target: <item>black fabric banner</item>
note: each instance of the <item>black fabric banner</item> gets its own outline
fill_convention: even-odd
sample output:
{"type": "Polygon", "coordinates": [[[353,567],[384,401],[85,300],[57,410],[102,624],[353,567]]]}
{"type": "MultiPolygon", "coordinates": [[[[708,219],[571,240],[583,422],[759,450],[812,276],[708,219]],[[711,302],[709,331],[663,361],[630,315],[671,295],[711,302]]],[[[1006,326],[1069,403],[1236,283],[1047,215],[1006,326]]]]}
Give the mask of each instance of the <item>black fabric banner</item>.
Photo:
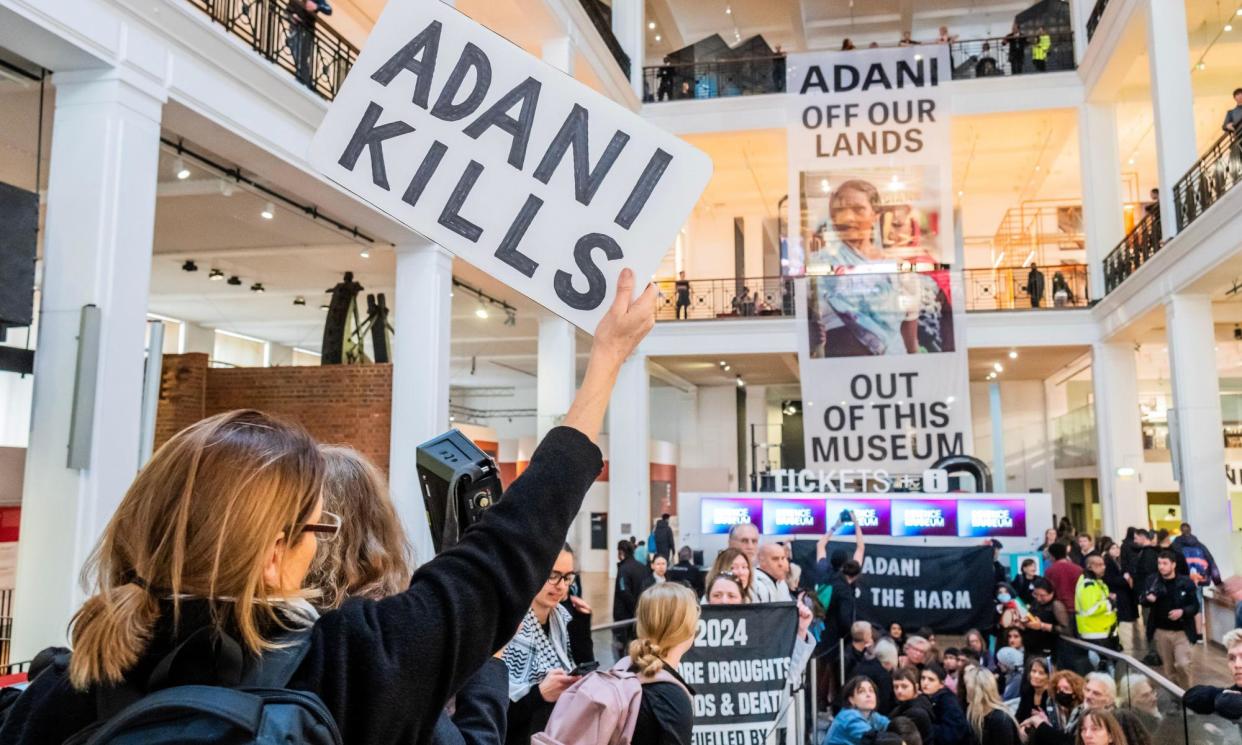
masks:
{"type": "MultiPolygon", "coordinates": [[[[981,546],[964,548],[884,545],[867,544],[862,575],[855,586],[858,618],[869,621],[885,629],[893,622],[900,622],[908,635],[920,627],[927,626],[940,633],[961,633],[972,628],[986,630],[993,622],[995,589],[991,547],[981,546]]],[[[804,577],[815,577],[815,541],[797,539],[793,544],[793,560],[802,567],[804,577]]],[[[834,541],[829,544],[828,556],[839,549],[853,554],[854,542],[834,541]]]]}
{"type": "Polygon", "coordinates": [[[693,745],[759,745],[773,725],[784,703],[782,696],[789,676],[789,662],[797,627],[797,612],[793,602],[737,605],[703,605],[696,641],[679,664],[679,673],[694,690],[695,725],[693,732],[693,745]]]}

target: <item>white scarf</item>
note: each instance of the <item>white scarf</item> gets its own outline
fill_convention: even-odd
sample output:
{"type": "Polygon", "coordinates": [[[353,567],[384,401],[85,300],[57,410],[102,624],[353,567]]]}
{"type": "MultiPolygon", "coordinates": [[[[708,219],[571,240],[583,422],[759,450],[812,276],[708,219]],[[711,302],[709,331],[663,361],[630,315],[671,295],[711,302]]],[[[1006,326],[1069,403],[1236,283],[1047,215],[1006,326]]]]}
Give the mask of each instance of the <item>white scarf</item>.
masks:
{"type": "Polygon", "coordinates": [[[549,615],[549,633],[545,633],[533,611],[528,610],[516,635],[505,648],[503,658],[509,671],[509,700],[516,701],[524,697],[533,685],[540,683],[549,670],[558,669],[568,672],[575,668],[575,664],[569,651],[568,624],[572,615],[558,604],[549,615]]]}

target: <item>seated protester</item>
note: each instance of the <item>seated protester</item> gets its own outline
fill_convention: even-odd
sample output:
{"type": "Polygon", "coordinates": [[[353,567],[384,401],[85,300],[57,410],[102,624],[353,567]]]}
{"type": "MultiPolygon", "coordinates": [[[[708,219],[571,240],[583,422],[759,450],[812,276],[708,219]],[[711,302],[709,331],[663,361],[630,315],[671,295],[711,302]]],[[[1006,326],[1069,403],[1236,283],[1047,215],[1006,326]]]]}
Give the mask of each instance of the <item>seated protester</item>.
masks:
{"type": "Polygon", "coordinates": [[[930,699],[920,691],[920,671],[913,667],[900,667],[892,673],[893,694],[895,703],[889,714],[893,722],[906,721],[911,722],[917,729],[923,743],[933,744],[933,709],[930,699]]]}
{"type": "Polygon", "coordinates": [[[994,675],[987,669],[972,665],[963,672],[962,684],[966,694],[968,720],[978,743],[989,745],[1019,745],[1020,741],[1017,723],[1007,708],[999,693],[994,675]]]}
{"type": "Polygon", "coordinates": [[[584,382],[562,425],[548,432],[523,473],[457,544],[422,566],[404,592],[376,601],[355,598],[313,620],[306,611],[304,582],[318,549],[317,537],[339,531],[339,519],[323,512],[324,461],[317,444],[303,428],[255,411],[232,411],[205,418],[173,436],[147,462],[121,500],[87,569],[97,584],[71,623],[72,659],[43,671],[14,705],[0,731],[0,741],[10,745],[59,743],[99,721],[99,700],[118,685],[141,698],[162,688],[190,684],[237,687],[276,645],[299,646],[302,658],[284,687],[319,697],[344,741],[354,745],[429,742],[444,705],[510,636],[550,570],[588,490],[603,466],[595,444],[620,366],[654,323],[654,286],[633,302],[633,272],[622,271],[615,301],[597,329],[584,382]]]}
{"type": "Polygon", "coordinates": [[[904,717],[890,718],[889,732],[900,738],[900,745],[923,745],[924,741],[922,734],[916,726],[910,719],[904,717]]]}
{"type": "Polygon", "coordinates": [[[1028,656],[1025,665],[1025,672],[1022,680],[1018,707],[1015,713],[1016,718],[1020,723],[1024,723],[1039,712],[1045,712],[1045,718],[1053,717],[1054,695],[1049,686],[1051,674],[1047,658],[1028,656]]]}
{"type": "Polygon", "coordinates": [[[877,642],[867,655],[857,662],[852,669],[852,675],[846,675],[847,679],[854,677],[866,677],[874,683],[876,691],[876,711],[887,716],[894,706],[892,672],[896,669],[898,658],[896,648],[890,639],[884,638],[877,642]]]}
{"type": "Polygon", "coordinates": [[[1117,718],[1110,712],[1102,710],[1086,712],[1076,737],[1073,745],[1143,745],[1129,740],[1126,736],[1117,718]]]}
{"type": "Polygon", "coordinates": [[[850,643],[844,647],[843,655],[844,679],[848,680],[855,676],[854,670],[855,666],[870,654],[873,646],[873,629],[870,623],[866,621],[855,621],[850,628],[850,643]]]}
{"type": "Polygon", "coordinates": [[[751,603],[753,598],[751,582],[753,575],[753,569],[746,554],[738,549],[726,548],[718,554],[708,574],[705,584],[709,590],[713,586],[715,578],[722,573],[730,573],[742,587],[744,603],[751,603]]]}
{"type": "Polygon", "coordinates": [[[683,583],[690,587],[695,593],[696,597],[701,597],[705,594],[704,577],[702,570],[693,563],[693,550],[688,546],[683,546],[678,552],[678,563],[668,568],[667,577],[670,581],[683,583]]]}
{"type": "MultiPolygon", "coordinates": [[[[1226,688],[1204,685],[1197,685],[1186,690],[1183,699],[1186,707],[1199,714],[1206,715],[1215,714],[1230,720],[1237,721],[1242,719],[1242,629],[1235,629],[1224,635],[1223,644],[1226,650],[1229,669],[1233,682],[1233,686],[1226,688]]],[[[1158,713],[1158,708],[1155,704],[1155,694],[1153,690],[1148,708],[1158,713]]],[[[1134,693],[1132,688],[1130,694],[1133,707],[1138,708],[1134,701],[1134,693]]]]}
{"type": "Polygon", "coordinates": [[[970,745],[972,735],[960,702],[956,695],[944,685],[946,673],[943,667],[937,663],[929,663],[923,668],[920,678],[921,691],[931,700],[933,711],[933,738],[935,745],[970,745]]]}
{"type": "Polygon", "coordinates": [[[26,682],[14,684],[0,688],[0,726],[11,707],[34,679],[47,668],[57,664],[63,667],[67,665],[71,652],[67,647],[48,647],[37,653],[30,662],[26,672],[27,676],[26,682]]]}
{"type": "Polygon", "coordinates": [[[978,664],[985,668],[994,672],[996,664],[995,658],[993,654],[989,649],[986,641],[982,633],[976,629],[970,629],[964,635],[966,650],[970,652],[972,656],[978,660],[978,664]]]}
{"type": "MultiPolygon", "coordinates": [[[[340,530],[321,553],[308,579],[308,585],[321,591],[314,604],[321,612],[338,608],[351,596],[376,600],[399,593],[410,584],[413,551],[388,492],[383,475],[366,457],[351,448],[336,446],[320,446],[325,461],[324,502],[328,511],[342,517],[340,530]]],[[[440,744],[497,745],[504,741],[509,704],[507,667],[503,661],[494,658],[487,661],[454,696],[453,715],[441,711],[431,742],[440,744]]]]}
{"type": "Polygon", "coordinates": [[[998,683],[1003,686],[1001,694],[1005,701],[1020,700],[1023,679],[1024,661],[1024,655],[1022,649],[1006,646],[996,652],[998,683]]]}
{"type": "Polygon", "coordinates": [[[579,679],[569,674],[577,665],[570,643],[569,628],[572,614],[561,605],[574,578],[574,558],[571,550],[565,545],[541,591],[535,597],[514,638],[505,649],[503,659],[508,669],[509,724],[506,739],[507,743],[527,743],[533,733],[542,731],[560,694],[579,679]]]}
{"type": "Polygon", "coordinates": [[[1076,733],[1081,716],[1088,708],[1085,702],[1084,679],[1072,671],[1060,670],[1051,675],[1048,686],[1053,696],[1052,712],[1037,711],[1028,719],[1022,722],[1022,727],[1027,730],[1027,741],[1033,745],[1071,745],[1076,733]]]}
{"type": "Polygon", "coordinates": [[[644,591],[652,586],[663,583],[667,581],[668,562],[666,557],[659,555],[654,555],[650,561],[650,571],[643,583],[643,588],[644,591]]]}
{"type": "Polygon", "coordinates": [[[876,688],[874,682],[865,677],[858,676],[851,679],[844,685],[843,696],[846,705],[833,720],[823,745],[861,745],[864,736],[869,732],[886,730],[889,725],[889,719],[883,715],[876,712],[876,688]]]}
{"type": "Polygon", "coordinates": [[[678,666],[683,656],[693,645],[700,615],[698,604],[692,591],[677,584],[665,583],[652,588],[640,597],[637,613],[637,639],[631,643],[628,657],[618,662],[643,680],[643,692],[636,725],[631,740],[632,745],[659,745],[691,742],[694,719],[692,692],[678,673],[678,666]],[[654,681],[654,676],[665,671],[674,678],[673,682],[654,681]]]}
{"type": "Polygon", "coordinates": [[[932,645],[924,636],[912,636],[907,639],[904,648],[904,658],[900,663],[902,667],[909,666],[921,670],[925,664],[932,661],[932,645]]]}

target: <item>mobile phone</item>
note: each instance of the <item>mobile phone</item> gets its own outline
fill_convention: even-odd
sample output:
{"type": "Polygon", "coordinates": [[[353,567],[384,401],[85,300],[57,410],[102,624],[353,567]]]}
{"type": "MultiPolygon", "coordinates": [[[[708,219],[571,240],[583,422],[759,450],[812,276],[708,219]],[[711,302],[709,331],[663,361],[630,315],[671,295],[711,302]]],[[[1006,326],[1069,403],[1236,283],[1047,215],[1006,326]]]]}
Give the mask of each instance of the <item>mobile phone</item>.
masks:
{"type": "Polygon", "coordinates": [[[581,676],[596,670],[599,666],[599,661],[593,661],[591,662],[585,662],[580,664],[568,673],[571,676],[581,676]]]}

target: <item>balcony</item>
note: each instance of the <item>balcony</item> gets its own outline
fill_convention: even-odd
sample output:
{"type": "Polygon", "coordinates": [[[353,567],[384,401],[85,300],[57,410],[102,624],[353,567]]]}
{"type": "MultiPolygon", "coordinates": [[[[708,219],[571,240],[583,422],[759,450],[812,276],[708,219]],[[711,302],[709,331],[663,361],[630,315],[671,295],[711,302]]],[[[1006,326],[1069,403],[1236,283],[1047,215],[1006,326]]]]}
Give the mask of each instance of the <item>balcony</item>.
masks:
{"type": "Polygon", "coordinates": [[[1177,223],[1179,230],[1184,230],[1227,192],[1242,180],[1242,130],[1229,133],[1225,133],[1191,168],[1174,187],[1174,193],[1177,223]]]}
{"type": "Polygon", "coordinates": [[[792,317],[795,313],[793,281],[780,277],[757,277],[753,278],[703,279],[684,280],[683,292],[679,294],[676,281],[662,280],[656,282],[658,293],[656,312],[656,321],[730,319],[792,317]]]}
{"type": "Polygon", "coordinates": [[[1112,251],[1104,258],[1105,294],[1111,292],[1153,256],[1163,247],[1161,219],[1158,205],[1150,205],[1147,213],[1112,251]]]}
{"type": "MultiPolygon", "coordinates": [[[[732,59],[710,60],[691,63],[672,63],[644,68],[644,101],[648,103],[782,93],[786,90],[786,58],[783,54],[732,59]]],[[[1005,37],[993,37],[956,41],[951,44],[952,78],[958,80],[1073,70],[1075,66],[1072,33],[1048,34],[1045,48],[1036,56],[1039,40],[1029,36],[1022,37],[1021,45],[1005,37]]]]}
{"type": "Polygon", "coordinates": [[[359,50],[328,25],[322,18],[310,25],[304,23],[301,16],[290,12],[287,4],[278,0],[187,0],[264,58],[293,75],[298,81],[323,98],[329,100],[334,98],[357,59],[359,50]]]}
{"type": "Polygon", "coordinates": [[[1040,267],[1045,285],[1039,304],[1033,303],[1029,288],[1029,269],[1022,267],[1009,267],[969,269],[963,270],[966,307],[967,312],[979,312],[1025,310],[1060,310],[1088,307],[1090,300],[1088,286],[1088,267],[1084,264],[1064,264],[1040,267]]]}

